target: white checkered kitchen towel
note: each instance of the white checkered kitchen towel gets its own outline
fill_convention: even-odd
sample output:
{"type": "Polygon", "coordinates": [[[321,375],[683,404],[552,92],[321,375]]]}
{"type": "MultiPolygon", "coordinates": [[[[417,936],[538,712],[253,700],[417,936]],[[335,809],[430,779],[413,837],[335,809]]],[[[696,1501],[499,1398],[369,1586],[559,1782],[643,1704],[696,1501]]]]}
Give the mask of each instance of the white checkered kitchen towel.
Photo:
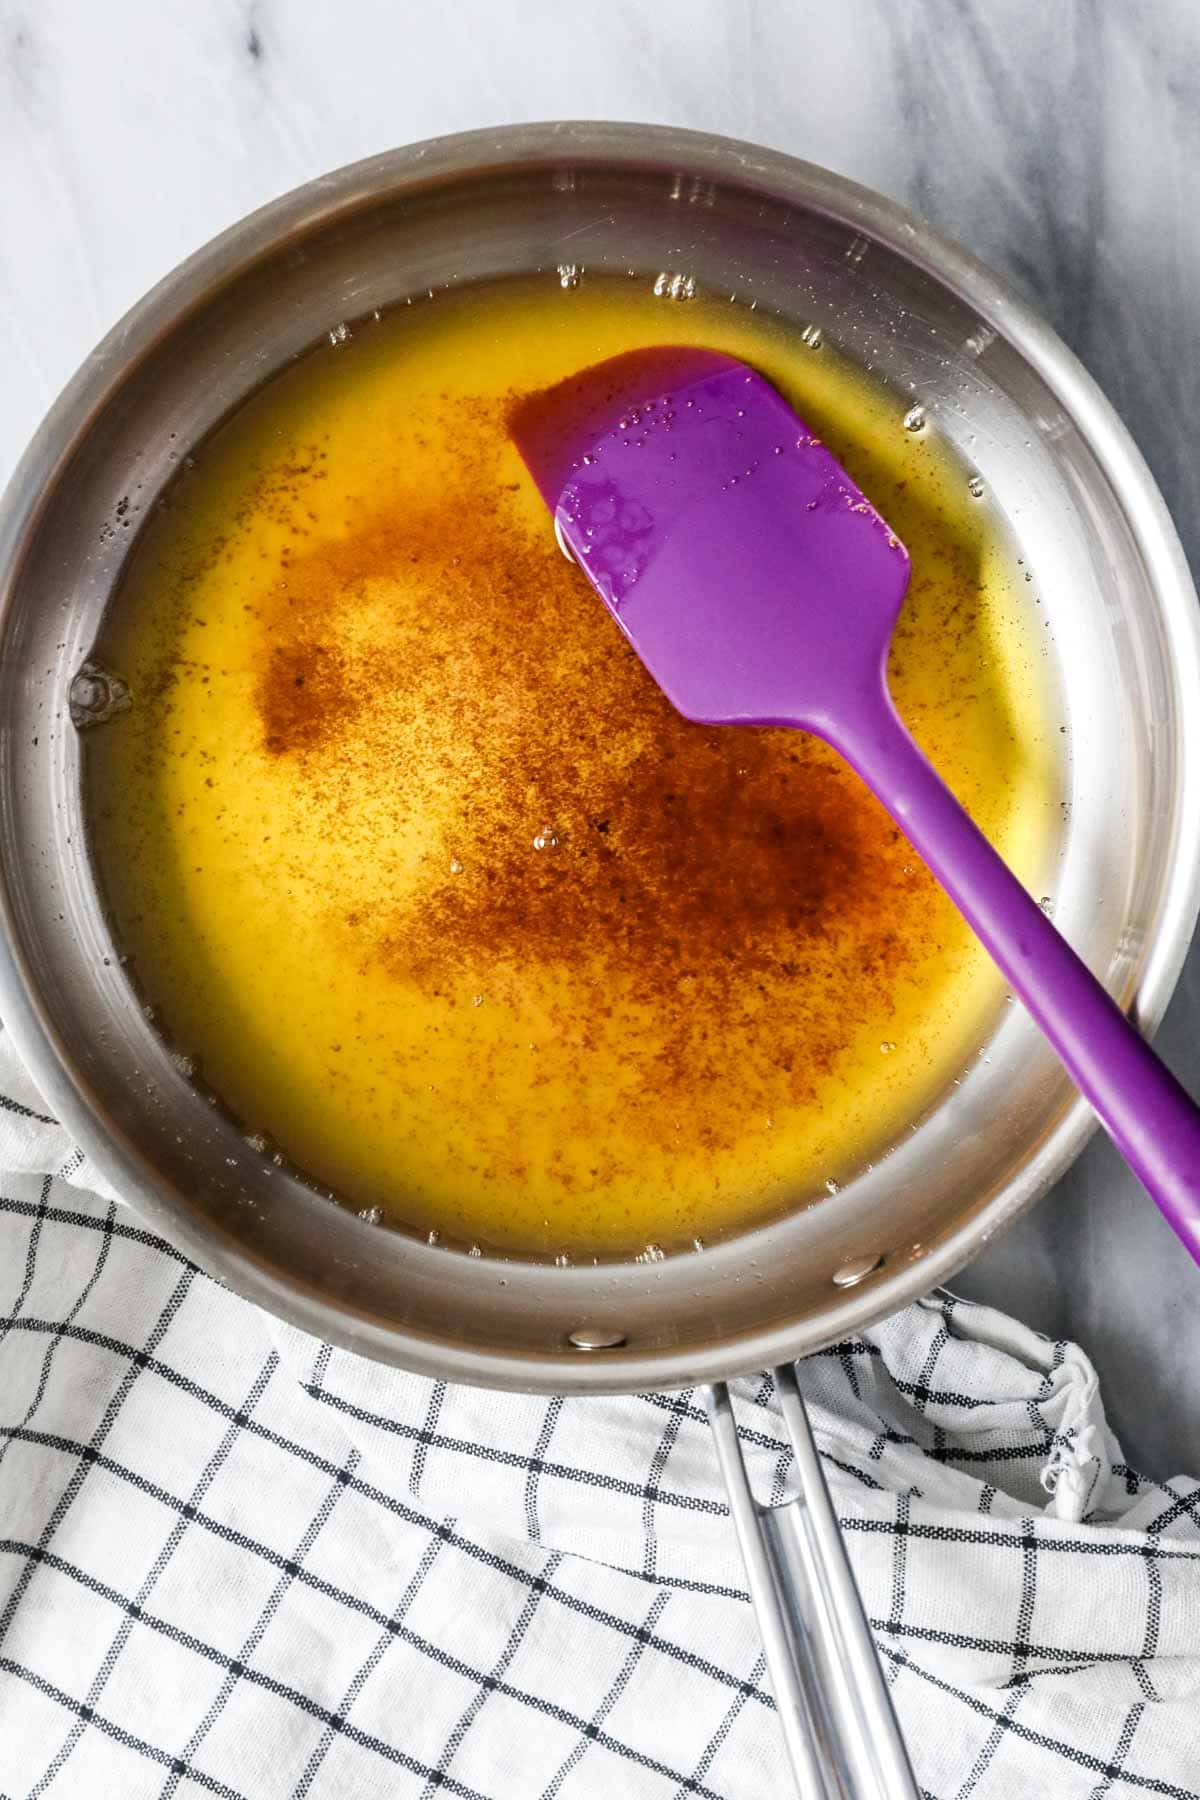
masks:
{"type": "MultiPolygon", "coordinates": [[[[149,1800],[208,1793],[226,1800],[428,1800],[442,1792],[468,1800],[771,1800],[789,1787],[756,1633],[701,1410],[689,1395],[550,1401],[447,1387],[362,1361],[281,1325],[210,1281],[118,1204],[46,1111],[0,1039],[0,1340],[0,1800],[149,1800]]],[[[996,1313],[940,1296],[805,1364],[802,1381],[922,1789],[939,1800],[1200,1795],[1200,1487],[1188,1479],[1155,1486],[1127,1467],[1106,1425],[1092,1366],[1074,1345],[1049,1342],[996,1313]]],[[[739,1419],[759,1494],[782,1501],[790,1492],[789,1460],[768,1381],[738,1387],[739,1419]]]]}

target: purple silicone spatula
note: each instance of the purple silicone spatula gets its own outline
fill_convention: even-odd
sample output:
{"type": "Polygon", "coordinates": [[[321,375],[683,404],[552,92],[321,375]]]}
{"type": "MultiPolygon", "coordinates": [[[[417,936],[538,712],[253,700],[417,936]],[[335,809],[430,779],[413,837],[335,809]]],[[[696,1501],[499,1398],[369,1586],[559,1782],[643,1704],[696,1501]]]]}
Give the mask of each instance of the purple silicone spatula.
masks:
{"type": "Polygon", "coordinates": [[[845,472],[766,379],[724,354],[693,348],[654,348],[617,357],[515,405],[510,419],[513,438],[550,509],[561,541],[594,584],[650,673],[680,712],[699,723],[800,727],[826,740],[857,770],[925,861],[1000,968],[1187,1249],[1200,1262],[1200,1111],[1017,880],[937,775],[898,716],[887,686],[888,650],[910,574],[907,551],[845,472]]]}

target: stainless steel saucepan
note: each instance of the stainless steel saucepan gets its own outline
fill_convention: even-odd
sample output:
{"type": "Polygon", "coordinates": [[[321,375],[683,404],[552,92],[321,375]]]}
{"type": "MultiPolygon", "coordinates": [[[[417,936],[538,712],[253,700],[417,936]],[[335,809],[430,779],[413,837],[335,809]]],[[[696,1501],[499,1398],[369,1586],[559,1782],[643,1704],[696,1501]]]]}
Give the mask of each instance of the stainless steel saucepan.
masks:
{"type": "Polygon", "coordinates": [[[886,1159],[821,1204],[694,1254],[654,1263],[568,1268],[476,1258],[368,1227],[259,1155],[173,1064],[127,982],[98,897],[81,807],[80,744],[67,705],[143,513],[169,482],[176,454],[197,443],[248,394],[337,324],[449,285],[560,265],[686,277],[811,326],[927,412],[931,429],[964,448],[1011,525],[1049,613],[1070,751],[1062,822],[1041,878],[1062,929],[1147,1029],[1158,1023],[1180,966],[1200,899],[1200,614],[1166,510],[1124,427],[1062,343],[982,266],[886,201],[822,170],[746,145],[662,128],[565,124],[473,133],[394,152],[319,180],[240,223],[173,273],[101,343],[52,410],[15,476],[0,513],[0,1010],[50,1105],[123,1193],[188,1255],[260,1305],[351,1350],[454,1381],[549,1392],[704,1386],[802,1794],[893,1796],[913,1791],[794,1379],[794,1359],[858,1330],[943,1281],[1050,1186],[1088,1136],[1091,1117],[1018,1007],[998,1007],[986,1041],[886,1159]],[[724,1382],[736,1372],[775,1368],[803,1498],[765,1517],[749,1496],[724,1382]]]}

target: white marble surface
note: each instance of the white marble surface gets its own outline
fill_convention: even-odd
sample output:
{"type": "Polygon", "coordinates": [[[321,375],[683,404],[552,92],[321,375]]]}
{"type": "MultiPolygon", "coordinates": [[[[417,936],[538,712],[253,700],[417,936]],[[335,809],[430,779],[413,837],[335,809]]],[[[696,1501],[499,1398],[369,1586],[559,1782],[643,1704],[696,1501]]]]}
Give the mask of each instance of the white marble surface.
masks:
{"type": "MultiPolygon", "coordinates": [[[[500,121],[575,116],[667,122],[748,137],[827,164],[904,200],[1004,271],[1040,306],[1107,388],[1151,460],[1196,566],[1200,566],[1200,355],[1200,8],[1191,0],[754,0],[452,0],[442,8],[383,0],[0,0],[0,480],[70,371],[121,312],[186,253],[252,207],[324,170],[405,140],[500,121]]],[[[1098,1360],[1126,1447],[1153,1472],[1200,1471],[1200,1277],[1106,1144],[1095,1143],[1057,1193],[982,1259],[959,1284],[1049,1330],[1079,1337],[1098,1360]]],[[[1160,1041],[1193,1090],[1200,1090],[1200,953],[1195,952],[1160,1041]]]]}

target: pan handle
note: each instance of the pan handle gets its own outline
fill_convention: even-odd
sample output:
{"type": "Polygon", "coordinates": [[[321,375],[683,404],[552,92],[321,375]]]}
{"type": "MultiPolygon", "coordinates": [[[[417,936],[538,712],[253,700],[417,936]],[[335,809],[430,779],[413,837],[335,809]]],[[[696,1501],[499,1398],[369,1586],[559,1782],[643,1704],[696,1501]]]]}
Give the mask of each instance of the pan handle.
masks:
{"type": "Polygon", "coordinates": [[[760,1508],[752,1497],[726,1385],[718,1382],[702,1390],[764,1644],[767,1664],[800,1800],[919,1800],[919,1795],[829,1494],[793,1365],[785,1365],[774,1376],[794,1455],[800,1498],[777,1508],[760,1508]]]}

